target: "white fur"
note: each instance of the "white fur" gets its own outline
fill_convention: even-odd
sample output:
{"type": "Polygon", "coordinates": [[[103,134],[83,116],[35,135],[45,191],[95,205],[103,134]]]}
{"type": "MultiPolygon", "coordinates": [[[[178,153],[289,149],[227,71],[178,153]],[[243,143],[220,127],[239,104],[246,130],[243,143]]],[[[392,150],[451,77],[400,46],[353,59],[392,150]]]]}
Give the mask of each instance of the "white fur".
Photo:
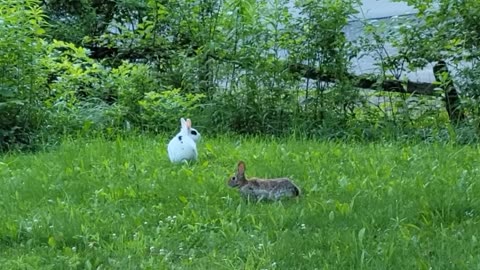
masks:
{"type": "Polygon", "coordinates": [[[196,143],[200,138],[200,133],[191,127],[191,122],[188,118],[186,122],[184,117],[180,119],[181,125],[181,129],[179,133],[173,138],[170,141],[167,148],[169,157],[171,162],[174,163],[182,162],[183,161],[196,160],[198,156],[197,150],[196,143]],[[192,134],[192,130],[194,134],[192,134]]]}

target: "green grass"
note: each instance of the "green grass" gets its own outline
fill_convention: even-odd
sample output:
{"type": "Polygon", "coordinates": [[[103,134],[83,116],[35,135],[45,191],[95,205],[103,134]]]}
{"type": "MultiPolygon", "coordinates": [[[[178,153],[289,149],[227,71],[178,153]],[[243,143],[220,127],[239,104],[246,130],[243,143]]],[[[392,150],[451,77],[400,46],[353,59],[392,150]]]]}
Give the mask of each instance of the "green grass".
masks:
{"type": "Polygon", "coordinates": [[[109,142],[101,140],[66,142],[56,150],[31,154],[13,154],[3,157],[0,166],[0,269],[329,269],[480,269],[480,197],[479,172],[480,150],[475,146],[461,146],[438,144],[355,144],[290,140],[278,141],[224,138],[205,140],[199,145],[200,161],[193,164],[171,165],[166,154],[166,138],[140,137],[109,142]],[[261,177],[290,176],[303,191],[301,198],[279,202],[254,204],[243,201],[235,189],[227,188],[226,179],[232,174],[239,159],[246,160],[247,176],[261,177]]]}

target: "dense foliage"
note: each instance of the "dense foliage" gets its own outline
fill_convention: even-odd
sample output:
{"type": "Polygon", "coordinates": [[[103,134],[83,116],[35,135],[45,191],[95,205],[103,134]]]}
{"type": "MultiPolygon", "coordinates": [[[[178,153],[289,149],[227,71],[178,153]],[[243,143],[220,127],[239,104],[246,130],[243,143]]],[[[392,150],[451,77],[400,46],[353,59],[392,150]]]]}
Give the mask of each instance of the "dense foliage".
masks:
{"type": "Polygon", "coordinates": [[[369,139],[412,137],[427,139],[443,138],[470,141],[477,139],[480,116],[478,105],[478,50],[480,22],[477,18],[480,8],[478,1],[407,1],[420,11],[416,16],[383,22],[364,21],[364,36],[350,41],[343,32],[358,11],[359,1],[268,0],[205,0],[173,1],[164,0],[116,1],[3,0],[0,6],[0,69],[2,73],[0,84],[0,147],[8,150],[12,145],[29,146],[38,141],[54,141],[61,135],[109,135],[135,131],[148,132],[170,132],[177,128],[179,116],[192,116],[195,125],[208,133],[270,134],[280,136],[294,133],[311,136],[369,139]],[[426,95],[412,95],[401,86],[408,85],[405,74],[432,64],[439,60],[445,61],[455,78],[444,72],[436,74],[438,90],[426,95]],[[353,76],[352,59],[361,59],[364,55],[374,56],[379,73],[353,76]],[[401,85],[392,92],[383,92],[382,84],[394,78],[401,85]],[[368,77],[374,82],[369,90],[360,90],[361,80],[368,77]],[[387,46],[396,47],[397,54],[387,54],[387,46]],[[461,96],[450,90],[456,87],[461,96]],[[298,69],[299,64],[310,69],[298,69]]]}

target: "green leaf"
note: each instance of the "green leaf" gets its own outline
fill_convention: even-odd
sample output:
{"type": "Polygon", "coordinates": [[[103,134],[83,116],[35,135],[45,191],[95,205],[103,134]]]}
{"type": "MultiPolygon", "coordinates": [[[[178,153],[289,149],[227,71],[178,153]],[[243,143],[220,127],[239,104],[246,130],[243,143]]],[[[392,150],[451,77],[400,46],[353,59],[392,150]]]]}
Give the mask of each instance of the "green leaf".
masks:
{"type": "Polygon", "coordinates": [[[48,239],[48,244],[49,246],[54,248],[56,245],[56,241],[54,237],[52,236],[51,235],[48,239]]]}
{"type": "Polygon", "coordinates": [[[181,196],[180,194],[179,199],[181,202],[186,204],[187,202],[188,204],[188,201],[186,197],[182,195],[181,196]]]}
{"type": "Polygon", "coordinates": [[[35,31],[35,34],[38,35],[42,35],[46,33],[46,31],[45,30],[41,28],[37,28],[35,31]]]}

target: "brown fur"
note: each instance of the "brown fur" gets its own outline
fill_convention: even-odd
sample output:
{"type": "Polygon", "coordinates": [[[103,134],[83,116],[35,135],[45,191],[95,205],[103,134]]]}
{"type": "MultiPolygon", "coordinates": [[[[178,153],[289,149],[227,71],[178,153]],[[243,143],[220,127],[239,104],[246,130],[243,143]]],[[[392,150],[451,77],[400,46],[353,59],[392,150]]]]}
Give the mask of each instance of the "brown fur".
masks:
{"type": "Polygon", "coordinates": [[[243,161],[239,161],[235,175],[229,179],[228,184],[231,187],[237,187],[242,195],[247,198],[251,198],[257,200],[267,199],[270,200],[277,200],[286,197],[294,197],[300,195],[300,189],[288,178],[264,179],[253,178],[248,180],[245,175],[245,164],[243,161]]]}

